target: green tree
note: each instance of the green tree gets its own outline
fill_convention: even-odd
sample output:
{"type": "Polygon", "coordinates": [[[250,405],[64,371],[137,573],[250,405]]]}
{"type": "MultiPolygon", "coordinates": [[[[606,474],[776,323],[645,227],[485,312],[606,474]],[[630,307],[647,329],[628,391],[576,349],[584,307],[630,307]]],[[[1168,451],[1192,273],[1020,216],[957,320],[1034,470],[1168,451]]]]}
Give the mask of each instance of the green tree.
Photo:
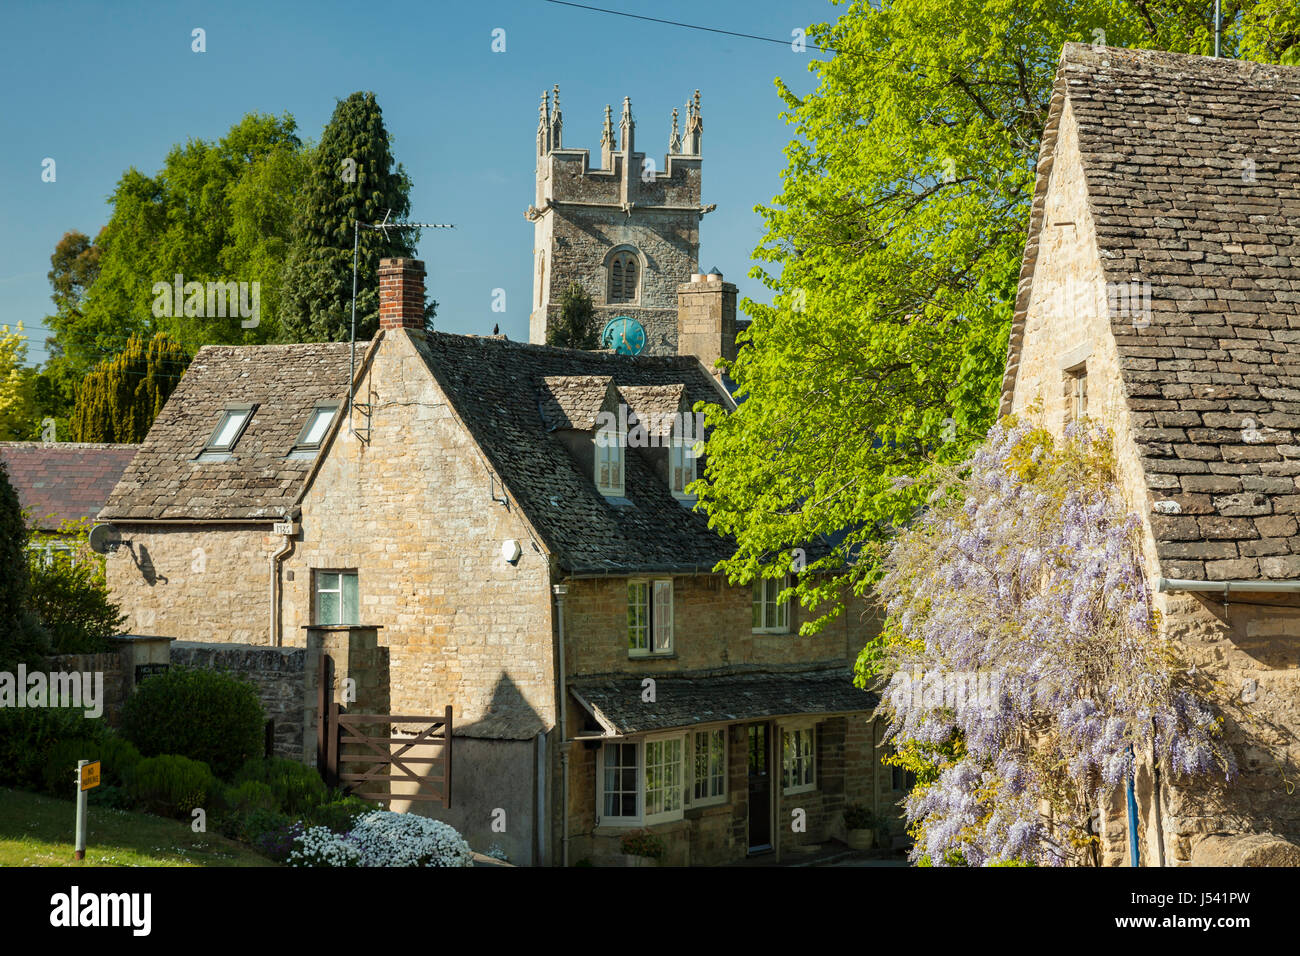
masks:
{"type": "Polygon", "coordinates": [[[0,327],[0,440],[8,441],[27,438],[35,408],[34,393],[35,372],[26,365],[27,343],[21,325],[12,331],[6,324],[0,327]]]}
{"type": "Polygon", "coordinates": [[[573,282],[565,291],[560,302],[560,311],[555,323],[547,329],[546,345],[585,350],[594,350],[600,347],[598,326],[592,299],[579,283],[573,282]]]}
{"type": "MultiPolygon", "coordinates": [[[[812,631],[843,610],[837,574],[847,573],[857,594],[865,593],[878,567],[882,544],[923,502],[930,463],[959,461],[994,421],[1041,135],[1062,45],[1069,40],[1202,53],[1212,50],[1212,4],[1171,0],[856,0],[835,23],[811,26],[809,40],[836,53],[809,66],[818,80],[815,91],[802,98],[778,79],[785,119],[794,127],[781,192],[768,207],[757,208],[767,226],[753,274],[772,292],[772,303],[743,302],[753,321],[731,371],[742,400],[735,414],[715,413],[700,501],[715,529],[735,536],[740,546],[723,568],[737,582],[789,569],[792,550],[807,548],[809,570],[836,572],[801,576],[796,590],[804,606],[820,608],[812,631]]],[[[1254,8],[1242,5],[1225,41],[1229,52],[1240,46],[1254,8]]]]}
{"type": "MultiPolygon", "coordinates": [[[[400,162],[395,166],[382,113],[373,93],[356,92],[338,103],[314,154],[281,285],[280,310],[286,335],[293,341],[346,341],[350,338],[353,271],[354,220],[369,223],[404,220],[409,214],[411,182],[400,162]]],[[[378,264],[383,257],[414,257],[419,230],[360,230],[356,314],[358,339],[370,339],[378,330],[378,264]]],[[[426,308],[426,321],[432,318],[436,303],[426,308]]]]}
{"type": "Polygon", "coordinates": [[[165,330],[190,353],[203,344],[255,344],[279,338],[275,302],[293,219],[292,215],[309,162],[292,116],[246,115],[215,143],[195,138],[172,148],[157,175],[149,176],[133,168],[123,173],[110,199],[113,214],[98,239],[98,271],[77,308],[60,312],[50,320],[57,344],[79,376],[106,356],[120,352],[133,334],[148,335],[165,330]],[[246,327],[238,317],[185,316],[177,306],[156,316],[155,283],[172,283],[178,273],[187,281],[259,283],[258,325],[246,327]]]}
{"type": "Polygon", "coordinates": [[[0,670],[12,671],[19,663],[36,664],[48,650],[48,639],[30,608],[30,581],[27,546],[28,532],[22,508],[16,492],[10,483],[4,462],[0,461],[0,670]]]}
{"type": "Polygon", "coordinates": [[[32,561],[30,569],[30,606],[49,635],[54,653],[99,653],[112,649],[109,638],[121,633],[126,621],[119,605],[111,600],[106,581],[104,558],[90,550],[87,539],[87,522],[62,527],[60,535],[33,535],[32,542],[39,550],[41,545],[57,543],[62,547],[50,549],[48,559],[32,561]]]}
{"type": "Polygon", "coordinates": [[[189,363],[190,357],[179,344],[165,333],[159,332],[148,341],[135,334],[129,339],[122,353],[99,364],[87,376],[79,388],[70,424],[72,441],[84,442],[131,443],[143,441],[155,418],[178,383],[189,363]]]}

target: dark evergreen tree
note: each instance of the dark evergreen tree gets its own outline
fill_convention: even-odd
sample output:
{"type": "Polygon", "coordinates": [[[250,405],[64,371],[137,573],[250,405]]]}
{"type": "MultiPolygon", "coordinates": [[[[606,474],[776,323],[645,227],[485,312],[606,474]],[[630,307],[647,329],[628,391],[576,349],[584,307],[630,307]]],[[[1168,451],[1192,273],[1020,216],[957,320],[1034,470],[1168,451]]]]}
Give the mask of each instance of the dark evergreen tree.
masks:
{"type": "Polygon", "coordinates": [[[560,302],[560,312],[556,321],[548,327],[546,341],[548,345],[577,349],[594,350],[600,347],[598,326],[592,299],[579,283],[573,282],[565,291],[560,302]]]}
{"type": "Polygon", "coordinates": [[[0,670],[11,671],[20,663],[36,664],[48,650],[48,639],[30,608],[30,576],[27,547],[28,533],[21,505],[16,492],[10,483],[4,463],[0,461],[0,670]]]}
{"type": "MultiPolygon", "coordinates": [[[[354,220],[369,223],[404,220],[409,216],[411,182],[401,164],[394,164],[380,109],[373,93],[357,92],[338,103],[317,147],[294,231],[280,292],[280,311],[284,334],[289,341],[347,341],[351,333],[351,311],[354,220]]],[[[378,264],[383,257],[414,257],[419,230],[391,230],[386,232],[364,229],[360,231],[357,279],[357,339],[370,339],[378,329],[378,264]]],[[[432,317],[434,306],[426,307],[426,322],[432,317]]]]}
{"type": "Polygon", "coordinates": [[[190,358],[177,342],[164,333],[157,333],[147,344],[141,336],[133,335],[122,353],[101,363],[88,374],[77,391],[77,398],[71,420],[72,441],[86,442],[130,443],[143,441],[150,427],[189,364],[190,358]]]}

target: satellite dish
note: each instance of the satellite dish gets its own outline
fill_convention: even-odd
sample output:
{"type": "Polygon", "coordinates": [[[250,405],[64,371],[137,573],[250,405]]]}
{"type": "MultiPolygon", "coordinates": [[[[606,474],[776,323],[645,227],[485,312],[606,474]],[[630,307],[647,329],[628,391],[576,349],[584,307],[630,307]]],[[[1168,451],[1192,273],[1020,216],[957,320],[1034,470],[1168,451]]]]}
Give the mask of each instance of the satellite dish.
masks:
{"type": "Polygon", "coordinates": [[[111,524],[101,524],[93,527],[89,535],[89,545],[94,552],[101,554],[115,553],[122,541],[121,531],[111,524]]]}

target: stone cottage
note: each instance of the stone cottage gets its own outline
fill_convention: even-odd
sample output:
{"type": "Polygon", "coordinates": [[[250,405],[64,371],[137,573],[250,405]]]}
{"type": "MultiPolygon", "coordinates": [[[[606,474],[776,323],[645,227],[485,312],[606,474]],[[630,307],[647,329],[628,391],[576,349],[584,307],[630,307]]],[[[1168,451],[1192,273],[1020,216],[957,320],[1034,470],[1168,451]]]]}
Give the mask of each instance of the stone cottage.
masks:
{"type": "MultiPolygon", "coordinates": [[[[423,331],[424,268],[414,260],[385,260],[380,271],[381,331],[358,351],[350,416],[347,344],[203,348],[167,404],[100,517],[117,525],[124,543],[108,562],[110,583],[136,630],[189,640],[302,646],[307,626],[374,631],[386,676],[385,703],[395,714],[438,714],[451,703],[457,728],[453,808],[435,811],[482,848],[496,841],[519,863],[622,862],[621,836],[643,828],[663,837],[669,862],[706,864],[743,860],[752,852],[791,853],[843,833],[842,809],[851,802],[893,814],[897,782],[879,763],[871,696],[851,686],[851,663],[875,625],[869,609],[851,600],[849,612],[816,636],[799,636],[802,611],[777,601],[782,581],[737,588],[711,569],[728,551],[685,490],[699,472],[697,405],[735,406],[697,355],[639,356],[573,350],[423,331]]],[[[700,276],[683,292],[685,321],[725,310],[725,283],[700,276]]],[[[713,355],[725,352],[721,319],[715,321],[713,355]]]]}
{"type": "MultiPolygon", "coordinates": [[[[1179,780],[1147,761],[1137,778],[1142,865],[1300,863],[1300,740],[1300,535],[1300,169],[1300,69],[1207,58],[1069,44],[1063,51],[1044,136],[1004,383],[1002,412],[1024,413],[1036,406],[1056,432],[1072,419],[1087,417],[1112,428],[1125,494],[1143,524],[1143,553],[1164,627],[1196,666],[1217,681],[1227,740],[1241,767],[1235,783],[1179,780]]],[[[1102,823],[1105,862],[1128,864],[1127,822],[1118,796],[1102,823]]]]}

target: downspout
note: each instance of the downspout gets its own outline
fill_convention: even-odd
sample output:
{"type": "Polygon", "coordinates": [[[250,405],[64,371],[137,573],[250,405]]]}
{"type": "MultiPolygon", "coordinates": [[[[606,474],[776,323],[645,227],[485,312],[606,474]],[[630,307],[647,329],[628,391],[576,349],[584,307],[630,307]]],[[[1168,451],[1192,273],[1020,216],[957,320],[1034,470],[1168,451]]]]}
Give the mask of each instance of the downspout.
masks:
{"type": "Polygon", "coordinates": [[[270,559],[271,612],[270,635],[269,645],[277,648],[282,645],[280,572],[282,560],[290,554],[294,547],[295,535],[284,535],[284,544],[280,551],[273,554],[270,559]]]}
{"type": "Polygon", "coordinates": [[[567,583],[560,583],[552,586],[557,608],[558,654],[558,723],[561,769],[560,817],[561,821],[561,867],[569,866],[568,799],[569,773],[569,742],[567,732],[567,698],[565,648],[564,599],[568,589],[567,583]]]}
{"type": "MultiPolygon", "coordinates": [[[[1138,832],[1138,810],[1135,796],[1134,779],[1134,768],[1131,766],[1126,779],[1126,788],[1129,835],[1130,865],[1135,868],[1140,866],[1140,856],[1138,832]]],[[[1129,748],[1129,757],[1134,760],[1134,754],[1131,744],[1129,748]]]]}

